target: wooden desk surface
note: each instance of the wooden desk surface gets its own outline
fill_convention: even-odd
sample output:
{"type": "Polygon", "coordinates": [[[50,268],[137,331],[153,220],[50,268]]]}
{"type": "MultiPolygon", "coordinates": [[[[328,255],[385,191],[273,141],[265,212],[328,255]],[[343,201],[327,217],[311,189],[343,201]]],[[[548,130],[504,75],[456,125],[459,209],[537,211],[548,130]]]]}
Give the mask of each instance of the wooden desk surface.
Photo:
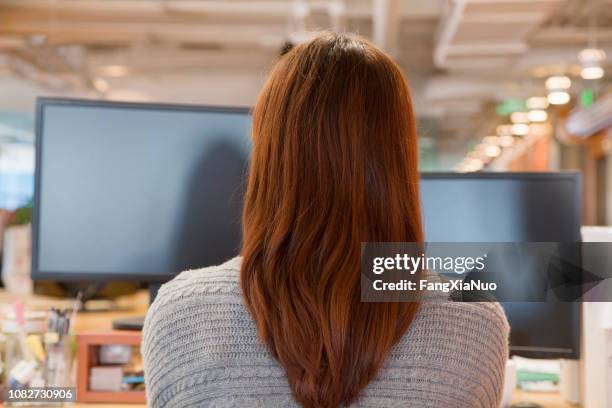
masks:
{"type": "Polygon", "coordinates": [[[65,405],[66,407],[77,408],[144,408],[147,406],[144,404],[115,404],[107,403],[109,404],[91,403],[78,403],[76,404],[65,405]]]}
{"type": "MultiPolygon", "coordinates": [[[[525,402],[525,401],[537,403],[546,408],[577,408],[580,406],[570,404],[564,401],[558,393],[539,393],[525,392],[518,390],[514,394],[511,403],[525,402]]],[[[76,404],[72,407],[79,408],[142,408],[146,405],[134,404],[76,404]]]]}
{"type": "Polygon", "coordinates": [[[551,393],[543,393],[525,392],[520,390],[516,390],[513,395],[513,398],[511,399],[511,403],[527,402],[531,402],[539,404],[546,408],[578,408],[581,406],[571,404],[563,399],[560,394],[555,392],[551,393]]]}
{"type": "MultiPolygon", "coordinates": [[[[110,330],[112,326],[112,321],[119,318],[145,315],[148,304],[148,294],[146,290],[133,295],[117,299],[117,310],[106,312],[84,312],[77,315],[75,326],[76,332],[95,330],[110,330]]],[[[510,403],[515,403],[527,401],[537,403],[547,408],[575,408],[579,406],[566,403],[558,393],[530,393],[516,390],[510,403]]],[[[8,294],[0,288],[0,305],[9,304],[17,299],[21,299],[29,309],[46,309],[52,307],[69,307],[71,303],[60,299],[35,296],[19,296],[8,294]]],[[[143,408],[145,404],[110,404],[88,403],[79,403],[66,406],[77,408],[143,408]]]]}
{"type": "MultiPolygon", "coordinates": [[[[139,316],[145,316],[147,308],[149,296],[145,289],[134,294],[117,298],[114,302],[115,309],[111,311],[79,312],[74,323],[74,328],[77,333],[82,331],[111,329],[113,320],[120,318],[139,316]]],[[[50,297],[31,295],[25,296],[9,294],[0,288],[0,305],[9,305],[18,299],[23,301],[26,308],[32,310],[47,310],[52,307],[64,308],[68,308],[72,307],[72,302],[67,300],[50,297]]]]}

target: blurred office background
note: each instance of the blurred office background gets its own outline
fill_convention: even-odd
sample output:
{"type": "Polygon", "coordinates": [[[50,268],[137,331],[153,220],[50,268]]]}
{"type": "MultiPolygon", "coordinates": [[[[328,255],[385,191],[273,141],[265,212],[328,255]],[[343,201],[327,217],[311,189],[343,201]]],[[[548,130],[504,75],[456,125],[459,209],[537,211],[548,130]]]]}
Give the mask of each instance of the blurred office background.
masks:
{"type": "Polygon", "coordinates": [[[530,171],[581,170],[584,178],[584,224],[612,225],[612,0],[262,0],[0,0],[0,208],[12,211],[31,200],[33,185],[34,100],[38,96],[60,96],[177,103],[252,106],[267,72],[285,45],[305,40],[311,30],[328,29],[361,33],[389,52],[403,68],[411,84],[418,119],[422,171],[530,171]]]}

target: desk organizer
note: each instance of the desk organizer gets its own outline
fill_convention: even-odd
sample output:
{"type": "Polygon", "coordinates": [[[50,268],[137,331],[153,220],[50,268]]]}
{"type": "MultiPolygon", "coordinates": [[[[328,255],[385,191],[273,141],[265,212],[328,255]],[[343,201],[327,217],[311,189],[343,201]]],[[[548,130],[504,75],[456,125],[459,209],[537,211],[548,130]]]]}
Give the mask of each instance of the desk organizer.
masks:
{"type": "MultiPolygon", "coordinates": [[[[113,348],[108,346],[118,345],[131,346],[139,355],[139,349],[141,342],[141,332],[135,331],[108,331],[104,332],[86,332],[77,334],[77,391],[76,396],[78,402],[125,403],[146,403],[145,390],[104,391],[91,389],[92,382],[91,373],[94,366],[97,377],[93,379],[94,386],[101,388],[107,387],[111,388],[116,387],[116,382],[113,386],[113,375],[117,374],[117,370],[121,371],[121,365],[112,363],[121,363],[121,347],[117,347],[113,357],[113,348]],[[111,381],[105,381],[105,375],[111,381]]],[[[134,378],[130,377],[123,377],[123,382],[127,384],[134,378]]]]}

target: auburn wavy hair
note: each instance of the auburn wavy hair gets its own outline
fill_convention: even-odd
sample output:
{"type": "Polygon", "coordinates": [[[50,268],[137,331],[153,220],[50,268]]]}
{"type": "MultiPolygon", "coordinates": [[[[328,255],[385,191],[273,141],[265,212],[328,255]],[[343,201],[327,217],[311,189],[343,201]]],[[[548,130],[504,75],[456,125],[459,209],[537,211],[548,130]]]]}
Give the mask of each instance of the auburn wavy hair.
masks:
{"type": "Polygon", "coordinates": [[[420,210],[415,122],[408,86],[398,66],[383,52],[362,38],[346,34],[323,33],[306,43],[296,46],[278,61],[263,88],[253,112],[253,147],[243,217],[243,259],[240,278],[244,298],[262,339],[285,372],[295,399],[305,407],[337,407],[351,404],[374,377],[392,348],[408,328],[418,308],[418,303],[366,303],[360,301],[360,243],[370,241],[398,241],[421,242],[423,237],[420,210]]]}

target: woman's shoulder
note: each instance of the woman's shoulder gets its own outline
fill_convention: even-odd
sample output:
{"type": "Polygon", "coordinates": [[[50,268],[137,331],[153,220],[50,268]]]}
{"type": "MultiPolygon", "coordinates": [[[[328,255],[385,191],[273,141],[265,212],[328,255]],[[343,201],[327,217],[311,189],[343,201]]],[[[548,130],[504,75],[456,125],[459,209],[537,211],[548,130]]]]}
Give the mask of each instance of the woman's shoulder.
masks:
{"type": "Polygon", "coordinates": [[[451,299],[443,300],[436,299],[422,302],[419,306],[419,310],[409,329],[391,353],[388,363],[388,370],[382,374],[383,381],[396,376],[406,376],[407,380],[417,376],[423,381],[437,383],[440,391],[457,392],[453,387],[458,387],[462,398],[466,401],[470,401],[469,405],[479,403],[484,406],[497,406],[501,393],[508,351],[509,326],[503,310],[498,302],[458,302],[451,299]]]}
{"type": "MultiPolygon", "coordinates": [[[[458,290],[446,292],[436,289],[425,292],[421,305],[420,311],[417,315],[417,320],[424,322],[452,321],[459,326],[467,325],[471,327],[477,323],[483,330],[496,329],[503,335],[508,333],[509,327],[505,313],[502,307],[489,292],[465,292],[458,290]]],[[[449,279],[434,272],[428,271],[425,277],[429,282],[438,283],[447,283],[449,279]]]]}
{"type": "MultiPolygon", "coordinates": [[[[257,332],[243,303],[240,291],[240,258],[235,258],[221,265],[183,272],[161,287],[155,300],[149,309],[145,320],[141,349],[144,359],[146,388],[150,406],[163,406],[189,395],[189,390],[197,390],[203,394],[214,391],[195,386],[195,384],[212,384],[227,372],[227,366],[238,366],[250,361],[259,361],[263,367],[269,367],[266,351],[257,341],[257,332]]],[[[236,375],[244,375],[240,369],[232,369],[236,375]]]]}
{"type": "Polygon", "coordinates": [[[180,329],[180,325],[192,326],[188,317],[199,319],[200,324],[207,322],[206,314],[225,309],[224,304],[231,305],[239,308],[243,305],[240,293],[240,258],[236,257],[220,265],[186,271],[181,273],[170,281],[162,285],[148,311],[143,329],[145,340],[163,329],[173,330],[180,329]]]}
{"type": "MultiPolygon", "coordinates": [[[[451,335],[460,352],[461,346],[466,346],[470,351],[474,349],[473,345],[477,343],[507,354],[509,326],[503,307],[493,297],[486,293],[481,293],[473,295],[457,292],[446,293],[439,291],[432,291],[427,294],[420,305],[412,325],[414,330],[409,330],[407,337],[419,336],[435,331],[444,342],[451,335]]],[[[429,280],[433,281],[445,279],[435,274],[427,274],[429,280]]]]}
{"type": "Polygon", "coordinates": [[[422,303],[417,319],[424,323],[435,324],[439,322],[452,322],[457,326],[466,326],[484,331],[495,330],[502,334],[508,333],[509,327],[505,313],[500,304],[494,300],[473,302],[471,301],[458,301],[450,298],[445,300],[436,300],[426,301],[422,303]]]}
{"type": "Polygon", "coordinates": [[[161,286],[154,301],[149,307],[145,320],[143,330],[143,351],[145,355],[158,347],[165,346],[169,339],[180,340],[186,337],[197,336],[197,331],[212,329],[219,322],[232,321],[236,324],[249,325],[249,316],[243,304],[240,289],[239,277],[240,267],[240,258],[234,258],[220,265],[182,272],[169,282],[161,286]]]}
{"type": "Polygon", "coordinates": [[[235,295],[240,296],[240,285],[239,281],[240,271],[241,257],[235,257],[222,264],[203,268],[184,271],[168,282],[162,285],[156,297],[156,301],[161,303],[193,297],[201,298],[202,295],[235,295]]]}
{"type": "Polygon", "coordinates": [[[386,369],[381,371],[378,382],[385,386],[400,378],[417,394],[425,389],[439,396],[454,396],[440,405],[451,406],[479,406],[498,407],[503,389],[505,366],[508,355],[508,324],[503,310],[497,302],[458,302],[450,300],[426,300],[419,305],[419,310],[407,332],[392,351],[387,361],[386,369]]]}

